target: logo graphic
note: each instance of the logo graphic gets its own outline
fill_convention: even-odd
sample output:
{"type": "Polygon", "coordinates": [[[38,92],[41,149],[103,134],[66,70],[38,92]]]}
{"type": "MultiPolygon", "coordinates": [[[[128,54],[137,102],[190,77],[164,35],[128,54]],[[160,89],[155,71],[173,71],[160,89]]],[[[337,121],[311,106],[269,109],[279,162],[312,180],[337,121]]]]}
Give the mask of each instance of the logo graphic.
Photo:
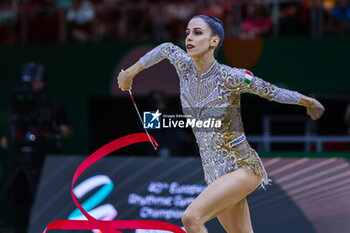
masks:
{"type": "Polygon", "coordinates": [[[160,116],[163,114],[161,114],[158,109],[155,113],[154,111],[152,112],[144,112],[143,116],[144,128],[147,129],[160,129],[161,127],[161,121],[160,116]]]}
{"type": "MultiPolygon", "coordinates": [[[[102,186],[97,192],[83,203],[82,206],[90,215],[99,220],[112,220],[116,217],[118,213],[116,209],[110,204],[105,204],[98,206],[101,202],[103,202],[112,191],[114,187],[112,180],[108,176],[104,175],[97,175],[87,179],[75,187],[73,191],[77,198],[81,198],[94,189],[100,186],[102,186]]],[[[86,220],[85,216],[81,213],[79,209],[75,209],[69,216],[68,219],[75,220],[86,220]]],[[[93,230],[94,233],[101,233],[101,231],[97,230],[93,230]]]]}

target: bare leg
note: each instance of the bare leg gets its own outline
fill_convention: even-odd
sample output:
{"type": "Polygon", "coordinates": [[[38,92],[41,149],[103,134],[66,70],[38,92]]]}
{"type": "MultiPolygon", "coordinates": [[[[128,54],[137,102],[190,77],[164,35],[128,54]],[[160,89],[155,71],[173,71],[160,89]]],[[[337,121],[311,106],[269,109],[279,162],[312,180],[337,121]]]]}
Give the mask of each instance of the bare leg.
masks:
{"type": "Polygon", "coordinates": [[[226,231],[228,233],[253,233],[253,229],[251,223],[250,215],[249,210],[248,203],[246,198],[241,199],[236,205],[224,212],[217,216],[221,224],[226,231]]]}
{"type": "Polygon", "coordinates": [[[185,227],[187,233],[207,233],[204,223],[226,211],[230,209],[249,194],[257,188],[261,181],[261,177],[247,172],[242,168],[240,168],[235,171],[221,177],[207,187],[188,207],[182,217],[182,221],[185,227]]]}

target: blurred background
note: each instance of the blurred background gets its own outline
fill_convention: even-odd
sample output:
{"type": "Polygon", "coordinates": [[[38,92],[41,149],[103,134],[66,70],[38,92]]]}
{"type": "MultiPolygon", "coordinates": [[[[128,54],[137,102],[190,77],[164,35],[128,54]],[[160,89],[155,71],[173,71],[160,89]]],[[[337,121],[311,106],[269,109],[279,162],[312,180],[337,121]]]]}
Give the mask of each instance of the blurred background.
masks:
{"type": "MultiPolygon", "coordinates": [[[[188,21],[193,15],[204,14],[220,18],[224,24],[226,35],[223,47],[217,56],[217,61],[231,66],[249,69],[257,76],[281,87],[297,91],[318,99],[327,109],[321,120],[311,121],[303,107],[276,103],[251,95],[242,95],[242,117],[248,140],[262,158],[290,157],[295,158],[350,158],[350,79],[348,75],[350,47],[350,0],[174,0],[0,0],[0,134],[1,138],[0,159],[0,232],[26,232],[30,210],[35,198],[42,168],[46,157],[53,154],[68,158],[72,155],[86,156],[113,139],[143,130],[128,94],[117,89],[115,75],[135,62],[148,51],[163,42],[170,41],[184,48],[185,30],[188,21]]],[[[158,110],[167,114],[181,114],[178,83],[175,69],[165,60],[141,73],[134,81],[133,92],[141,112],[158,110]]],[[[172,129],[168,130],[149,130],[161,146],[157,153],[149,144],[138,145],[116,152],[114,156],[137,156],[198,158],[198,150],[191,130],[172,129]]]]}

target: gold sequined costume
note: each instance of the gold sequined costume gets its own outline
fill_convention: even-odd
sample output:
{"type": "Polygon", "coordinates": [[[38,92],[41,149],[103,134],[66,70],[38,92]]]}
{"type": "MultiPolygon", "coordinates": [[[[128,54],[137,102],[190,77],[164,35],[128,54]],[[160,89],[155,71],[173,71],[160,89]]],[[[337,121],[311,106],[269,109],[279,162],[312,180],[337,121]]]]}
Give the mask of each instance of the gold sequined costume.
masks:
{"type": "Polygon", "coordinates": [[[170,43],[163,43],[145,54],[139,61],[144,68],[148,68],[166,58],[174,65],[180,80],[180,95],[182,107],[184,114],[189,115],[198,120],[205,120],[209,118],[213,118],[221,120],[222,124],[220,128],[193,128],[194,133],[199,147],[205,179],[208,185],[221,176],[242,167],[249,172],[262,176],[261,186],[264,188],[270,181],[262,163],[256,151],[250,147],[244,135],[244,131],[240,113],[240,94],[246,92],[258,95],[269,100],[282,103],[299,104],[301,97],[299,93],[277,87],[253,75],[248,71],[244,69],[233,68],[219,63],[215,61],[208,70],[199,77],[195,68],[193,60],[179,47],[170,43]]]}

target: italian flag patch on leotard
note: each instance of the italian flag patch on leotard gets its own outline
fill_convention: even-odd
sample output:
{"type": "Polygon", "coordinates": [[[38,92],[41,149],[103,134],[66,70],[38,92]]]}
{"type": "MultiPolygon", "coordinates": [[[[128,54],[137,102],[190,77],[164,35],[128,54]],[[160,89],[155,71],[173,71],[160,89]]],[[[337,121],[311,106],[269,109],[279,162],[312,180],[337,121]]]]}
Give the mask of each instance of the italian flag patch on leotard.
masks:
{"type": "Polygon", "coordinates": [[[245,73],[245,77],[244,82],[248,84],[250,84],[251,81],[253,77],[253,75],[250,71],[246,70],[245,73]]]}

